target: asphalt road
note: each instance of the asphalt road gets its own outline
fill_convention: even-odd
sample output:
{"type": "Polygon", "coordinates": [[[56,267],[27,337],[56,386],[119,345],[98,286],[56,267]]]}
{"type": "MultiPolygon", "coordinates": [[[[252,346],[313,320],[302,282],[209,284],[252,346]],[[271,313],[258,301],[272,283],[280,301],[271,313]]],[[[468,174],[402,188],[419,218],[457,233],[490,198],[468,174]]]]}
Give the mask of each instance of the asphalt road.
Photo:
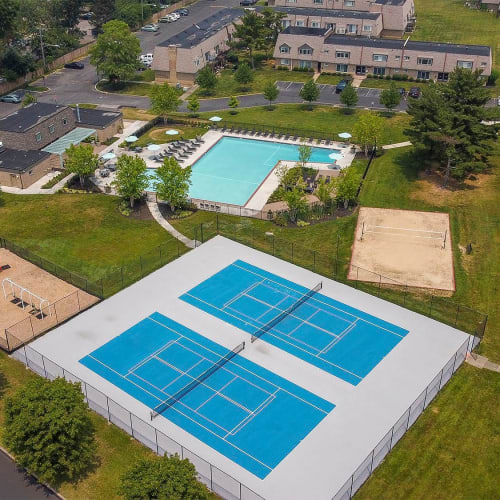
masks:
{"type": "Polygon", "coordinates": [[[28,474],[22,469],[17,467],[15,463],[6,455],[0,451],[0,500],[55,500],[60,498],[53,491],[38,483],[34,477],[28,474]]]}

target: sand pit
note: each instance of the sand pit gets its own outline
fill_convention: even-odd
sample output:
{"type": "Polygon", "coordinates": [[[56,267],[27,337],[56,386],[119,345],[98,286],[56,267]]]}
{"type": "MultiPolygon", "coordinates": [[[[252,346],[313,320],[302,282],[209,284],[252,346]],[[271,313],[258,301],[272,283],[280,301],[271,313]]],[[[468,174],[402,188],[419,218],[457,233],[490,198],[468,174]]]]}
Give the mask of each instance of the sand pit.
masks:
{"type": "Polygon", "coordinates": [[[30,339],[38,335],[96,303],[99,299],[56,277],[4,248],[0,248],[0,267],[11,266],[0,271],[0,281],[3,285],[0,295],[0,347],[10,351],[30,339]],[[41,303],[40,298],[45,299],[41,303]],[[23,292],[20,287],[25,288],[23,292]]]}
{"type": "Polygon", "coordinates": [[[364,281],[406,285],[414,287],[454,291],[455,285],[449,217],[447,213],[410,211],[362,207],[359,213],[348,279],[364,281]]]}

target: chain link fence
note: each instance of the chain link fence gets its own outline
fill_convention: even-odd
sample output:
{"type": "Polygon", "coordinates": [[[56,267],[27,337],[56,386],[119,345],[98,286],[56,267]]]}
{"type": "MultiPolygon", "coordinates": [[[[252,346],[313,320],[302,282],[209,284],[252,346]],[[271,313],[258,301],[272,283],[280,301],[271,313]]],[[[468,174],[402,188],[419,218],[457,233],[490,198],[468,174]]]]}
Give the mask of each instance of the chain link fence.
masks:
{"type": "Polygon", "coordinates": [[[13,357],[20,361],[36,373],[45,378],[53,380],[59,377],[73,383],[79,383],[89,408],[119,427],[133,437],[159,455],[172,455],[176,454],[183,459],[188,459],[196,468],[199,480],[212,490],[223,498],[229,500],[264,500],[262,497],[236,479],[197,455],[128,410],[88,383],[66,370],[37,351],[29,345],[24,345],[24,347],[14,352],[13,357]]]}

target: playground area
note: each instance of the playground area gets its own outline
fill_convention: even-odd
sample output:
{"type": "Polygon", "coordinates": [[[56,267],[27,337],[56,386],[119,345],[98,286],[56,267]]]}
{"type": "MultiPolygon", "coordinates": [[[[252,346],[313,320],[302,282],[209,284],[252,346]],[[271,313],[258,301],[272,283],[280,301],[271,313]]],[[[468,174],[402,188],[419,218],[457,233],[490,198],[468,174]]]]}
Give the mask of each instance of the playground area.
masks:
{"type": "Polygon", "coordinates": [[[91,295],[64,281],[4,248],[0,248],[0,280],[1,284],[0,299],[0,347],[10,351],[32,338],[44,332],[97,302],[98,298],[91,295]]]}
{"type": "Polygon", "coordinates": [[[452,246],[449,217],[448,213],[425,212],[361,207],[359,213],[348,278],[353,280],[451,291],[455,290],[452,246]]]}

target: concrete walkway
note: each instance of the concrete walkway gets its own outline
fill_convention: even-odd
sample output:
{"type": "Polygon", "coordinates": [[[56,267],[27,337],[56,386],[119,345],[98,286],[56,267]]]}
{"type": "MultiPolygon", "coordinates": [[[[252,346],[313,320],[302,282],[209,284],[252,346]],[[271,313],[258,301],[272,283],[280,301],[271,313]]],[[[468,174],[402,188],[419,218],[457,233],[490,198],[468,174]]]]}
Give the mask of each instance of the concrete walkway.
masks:
{"type": "Polygon", "coordinates": [[[496,372],[500,373],[500,365],[489,361],[486,357],[473,353],[468,353],[466,360],[467,363],[477,368],[481,369],[485,369],[496,372]]]}
{"type": "Polygon", "coordinates": [[[410,141],[406,141],[404,142],[391,144],[382,146],[382,149],[387,150],[399,148],[404,147],[411,146],[412,143],[410,141]]]}
{"type": "Polygon", "coordinates": [[[167,231],[173,236],[190,248],[196,248],[196,242],[188,238],[174,228],[163,216],[160,211],[158,203],[148,200],[147,205],[154,219],[167,231]]]}

